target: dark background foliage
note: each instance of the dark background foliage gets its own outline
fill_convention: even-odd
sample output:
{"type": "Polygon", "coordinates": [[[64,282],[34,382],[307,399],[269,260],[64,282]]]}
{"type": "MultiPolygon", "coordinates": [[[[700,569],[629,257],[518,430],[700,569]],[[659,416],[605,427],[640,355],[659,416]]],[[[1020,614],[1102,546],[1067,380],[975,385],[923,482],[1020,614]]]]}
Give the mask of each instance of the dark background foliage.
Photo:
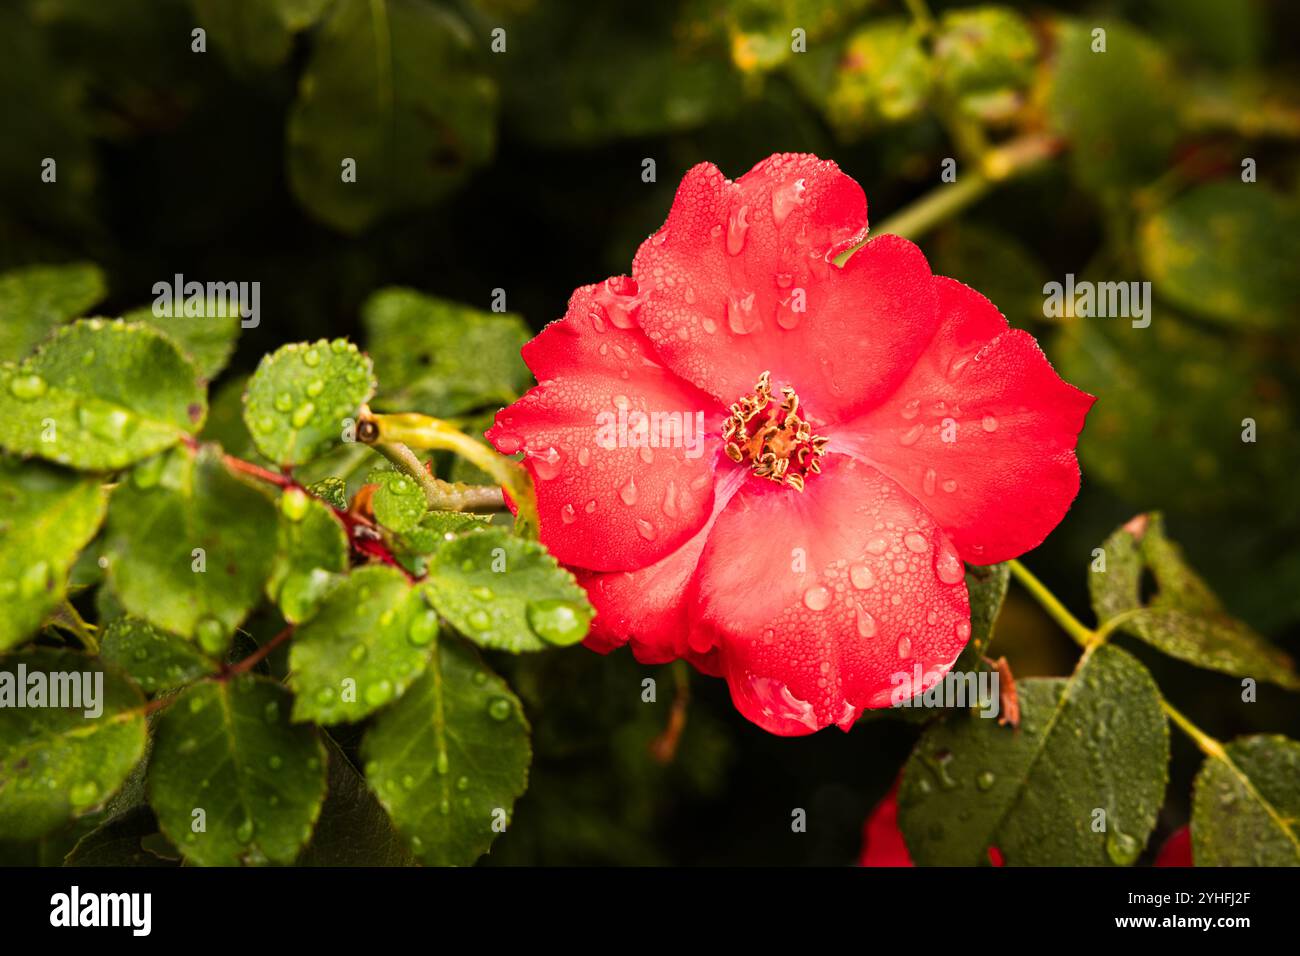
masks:
{"type": "MultiPolygon", "coordinates": [[[[910,78],[886,58],[860,70],[860,31],[909,17],[907,5],[886,0],[550,3],[527,0],[249,1],[246,10],[301,11],[300,29],[271,28],[217,0],[5,0],[0,10],[0,267],[91,259],[106,268],[110,291],[99,312],[115,315],[150,302],[153,283],[172,277],[262,282],[262,327],[244,334],[229,377],[249,372],[261,354],[286,341],[360,333],[359,306],[374,289],[399,283],[486,309],[497,287],[535,329],[562,314],[571,289],[628,270],[636,245],[663,221],[682,172],[707,159],[734,178],[771,152],[808,151],[835,160],[865,188],[874,225],[936,188],[941,160],[956,153],[942,111],[924,89],[907,105],[910,78]],[[309,95],[370,95],[373,82],[353,61],[315,61],[341,5],[358,7],[350,31],[366,28],[377,7],[409,33],[397,32],[393,96],[413,109],[392,132],[417,155],[360,167],[362,179],[391,177],[366,209],[342,212],[301,151],[320,147],[353,156],[365,135],[299,113],[309,95]],[[41,158],[59,156],[58,186],[38,182],[41,158]],[[808,54],[788,55],[791,28],[807,29],[808,54]],[[207,53],[190,51],[194,25],[208,27],[207,53]],[[507,53],[491,53],[491,30],[507,29],[507,53]],[[642,181],[643,158],[656,160],[657,183],[642,181]]],[[[1137,511],[1164,510],[1169,530],[1232,611],[1293,653],[1300,651],[1300,513],[1296,491],[1297,300],[1294,283],[1300,118],[1293,39],[1300,30],[1300,8],[1282,1],[1119,0],[1109,3],[1011,3],[1036,38],[1032,59],[1010,83],[1013,111],[992,124],[994,137],[1045,130],[1062,133],[1066,150],[917,238],[935,268],[976,286],[1038,337],[1064,375],[1100,397],[1080,444],[1085,487],[1060,529],[1025,561],[1081,615],[1092,548],[1137,511]],[[1130,331],[1121,319],[1044,320],[1040,286],[1069,272],[1113,281],[1158,278],[1151,329],[1130,331]],[[1149,217],[1207,182],[1237,183],[1247,155],[1276,203],[1237,214],[1224,234],[1205,216],[1213,243],[1147,232],[1149,217]],[[1069,25],[1110,25],[1117,56],[1103,65],[1062,64],[1055,42],[1069,25]],[[1178,255],[1203,287],[1159,270],[1178,255]],[[1239,441],[1244,417],[1260,422],[1257,443],[1239,441]],[[1219,291],[1229,304],[1214,315],[1197,308],[1219,291]]],[[[675,673],[575,650],[500,662],[527,705],[536,733],[531,787],[488,863],[846,863],[856,855],[862,821],[910,751],[915,726],[884,718],[794,741],[762,734],[733,711],[721,681],[692,676],[688,720],[675,761],[653,760],[649,745],[666,726],[675,673]],[[658,704],[641,703],[641,679],[658,678],[658,704]],[[808,833],[791,833],[792,809],[808,811],[808,833]]],[[[1270,688],[1243,705],[1237,679],[1196,670],[1127,641],[1175,703],[1215,737],[1300,730],[1300,697],[1270,688]]],[[[1022,675],[1069,673],[1076,651],[1040,610],[1013,586],[993,646],[1022,675]]],[[[1169,799],[1148,853],[1185,819],[1197,754],[1176,736],[1169,799]]],[[[933,2],[935,15],[970,4],[933,2]]]]}

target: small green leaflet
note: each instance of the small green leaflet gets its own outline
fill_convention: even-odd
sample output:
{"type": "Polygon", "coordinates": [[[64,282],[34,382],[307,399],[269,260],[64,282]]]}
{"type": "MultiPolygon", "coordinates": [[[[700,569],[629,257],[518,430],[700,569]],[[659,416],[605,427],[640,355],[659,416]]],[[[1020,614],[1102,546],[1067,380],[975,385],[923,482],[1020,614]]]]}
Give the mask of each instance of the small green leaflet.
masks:
{"type": "Polygon", "coordinates": [[[574,644],[584,639],[594,613],[585,594],[570,572],[560,567],[540,544],[511,535],[499,527],[465,533],[441,544],[428,560],[427,577],[420,587],[436,610],[460,632],[480,646],[517,653],[574,644]]]}
{"type": "Polygon", "coordinates": [[[366,483],[377,485],[370,502],[376,520],[385,528],[400,534],[411,531],[419,524],[427,509],[426,501],[423,491],[414,479],[390,466],[382,466],[372,470],[366,478],[366,483]]]}
{"type": "Polygon", "coordinates": [[[899,823],[917,865],[980,865],[988,862],[988,847],[998,847],[1008,865],[1132,865],[1145,845],[1164,799],[1169,752],[1168,729],[1156,683],[1138,661],[1118,648],[1103,645],[1085,654],[1071,678],[1032,678],[1017,682],[1022,721],[1018,730],[977,716],[955,718],[931,726],[922,736],[905,767],[899,794],[899,823]]]}
{"type": "Polygon", "coordinates": [[[1229,616],[1209,587],[1186,563],[1179,548],[1166,537],[1161,514],[1140,515],[1111,535],[1104,544],[1105,571],[1093,570],[1088,579],[1094,610],[1103,626],[1110,626],[1135,636],[1168,655],[1200,667],[1233,675],[1269,681],[1291,689],[1300,689],[1300,679],[1289,656],[1243,623],[1229,616]],[[1144,569],[1151,572],[1159,590],[1147,605],[1141,604],[1140,583],[1144,569]]]}
{"type": "Polygon", "coordinates": [[[198,21],[207,31],[215,48],[238,72],[264,70],[279,66],[290,55],[294,34],[311,26],[328,8],[330,0],[241,0],[235,4],[223,0],[191,0],[198,21]]]}
{"type": "Polygon", "coordinates": [[[354,420],[363,404],[373,395],[375,386],[370,359],[343,339],[286,345],[262,359],[245,392],[244,418],[258,450],[270,461],[286,466],[302,465],[326,452],[344,438],[348,420],[354,420]]]}
{"type": "Polygon", "coordinates": [[[1194,782],[1191,830],[1194,862],[1198,866],[1300,866],[1300,743],[1275,734],[1238,738],[1225,746],[1223,757],[1208,756],[1194,782]]]}
{"type": "Polygon", "coordinates": [[[310,838],[326,794],[326,751],[314,727],[290,723],[291,693],[275,681],[244,674],[225,681],[202,682],[185,689],[158,719],[149,767],[148,794],[163,833],[194,864],[220,866],[291,863],[310,838]]]}
{"type": "Polygon", "coordinates": [[[101,636],[101,657],[107,662],[115,665],[134,680],[146,693],[151,694],[172,690],[215,672],[217,668],[214,662],[197,651],[193,644],[179,636],[156,628],[144,620],[128,616],[115,619],[106,625],[101,636]]]}
{"type": "Polygon", "coordinates": [[[172,446],[201,427],[206,413],[206,399],[196,380],[196,370],[166,337],[142,326],[90,318],[62,328],[32,356],[17,365],[0,365],[0,447],[23,456],[37,456],[83,470],[117,470],[172,446]]]}
{"type": "Polygon", "coordinates": [[[965,578],[970,601],[971,625],[971,639],[953,669],[960,672],[977,670],[982,663],[986,651],[994,636],[994,628],[1006,596],[1010,575],[1009,565],[1004,562],[990,566],[968,566],[965,578]]]}
{"type": "Polygon", "coordinates": [[[82,548],[94,537],[105,515],[107,496],[97,480],[63,472],[38,463],[20,464],[0,456],[0,600],[4,608],[0,618],[0,650],[13,646],[34,634],[64,596],[68,574],[82,548]]]}
{"type": "Polygon", "coordinates": [[[529,728],[520,703],[505,682],[485,668],[474,649],[454,639],[439,640],[436,660],[397,703],[380,714],[361,743],[365,775],[400,833],[407,837],[416,856],[428,865],[470,865],[488,850],[495,837],[507,827],[515,801],[526,789],[530,759],[529,728]]]}
{"type": "Polygon", "coordinates": [[[401,696],[426,667],[439,626],[437,615],[427,607],[399,570],[383,565],[370,565],[356,570],[325,597],[315,615],[295,633],[290,653],[290,685],[296,693],[293,718],[328,724],[357,721],[401,696]]]}
{"type": "Polygon", "coordinates": [[[145,752],[147,732],[143,710],[144,700],[138,689],[115,668],[78,652],[40,648],[0,658],[0,839],[35,839],[47,834],[70,819],[103,805],[122,785],[145,752]]]}
{"type": "Polygon", "coordinates": [[[234,477],[224,466],[219,450],[206,445],[196,453],[184,448],[142,464],[116,489],[110,506],[105,543],[111,586],[127,611],[162,628],[197,640],[205,653],[216,658],[223,654],[234,630],[259,601],[274,558],[275,505],[259,490],[234,477]]]}
{"type": "Polygon", "coordinates": [[[348,539],[342,524],[328,505],[296,488],[285,490],[280,500],[276,556],[266,587],[267,596],[277,603],[288,622],[300,625],[313,614],[322,599],[333,588],[348,565],[348,539]]]}
{"type": "Polygon", "coordinates": [[[28,355],[53,329],[72,318],[83,314],[102,299],[106,292],[105,277],[98,267],[88,262],[56,266],[31,266],[0,274],[0,361],[17,361],[28,355]]]}

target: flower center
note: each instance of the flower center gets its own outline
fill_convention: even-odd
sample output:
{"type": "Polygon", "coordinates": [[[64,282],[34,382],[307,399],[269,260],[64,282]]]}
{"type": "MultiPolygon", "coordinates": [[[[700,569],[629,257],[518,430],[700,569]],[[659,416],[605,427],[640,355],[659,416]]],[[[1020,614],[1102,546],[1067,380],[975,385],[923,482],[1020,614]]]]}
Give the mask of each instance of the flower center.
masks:
{"type": "Polygon", "coordinates": [[[730,406],[731,415],[724,423],[722,431],[726,454],[737,463],[749,462],[753,475],[803,491],[807,475],[819,473],[827,438],[812,434],[811,424],[798,415],[799,399],[794,389],[788,386],[781,388],[783,400],[778,403],[773,397],[769,371],[763,371],[752,394],[746,395],[730,406]]]}

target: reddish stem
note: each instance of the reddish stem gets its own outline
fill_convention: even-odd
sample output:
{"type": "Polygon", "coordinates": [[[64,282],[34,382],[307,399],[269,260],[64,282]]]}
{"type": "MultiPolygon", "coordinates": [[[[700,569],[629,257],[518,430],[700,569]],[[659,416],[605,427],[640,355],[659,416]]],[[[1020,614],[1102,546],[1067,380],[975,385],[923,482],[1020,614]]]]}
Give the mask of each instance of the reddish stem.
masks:
{"type": "Polygon", "coordinates": [[[294,625],[289,624],[269,641],[247,657],[235,664],[223,669],[220,679],[226,679],[248,672],[290,637],[294,632],[294,625]]]}

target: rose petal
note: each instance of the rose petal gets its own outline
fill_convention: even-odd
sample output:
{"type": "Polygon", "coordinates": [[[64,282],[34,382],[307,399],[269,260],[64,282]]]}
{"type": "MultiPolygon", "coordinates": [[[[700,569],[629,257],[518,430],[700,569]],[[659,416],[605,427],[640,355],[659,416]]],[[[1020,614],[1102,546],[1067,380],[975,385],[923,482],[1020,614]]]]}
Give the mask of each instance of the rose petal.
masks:
{"type": "Polygon", "coordinates": [[[866,204],[860,187],[834,164],[803,155],[782,155],[766,160],[733,184],[708,163],[691,169],[680,187],[665,226],[641,246],[633,266],[641,297],[634,315],[668,366],[727,405],[751,391],[761,372],[770,371],[776,384],[795,387],[807,416],[820,424],[852,418],[893,392],[937,328],[937,301],[928,265],[916,246],[894,235],[872,240],[839,268],[829,258],[862,240],[866,225],[866,204]]]}
{"type": "Polygon", "coordinates": [[[965,561],[986,565],[1018,556],[1040,544],[1066,513],[1081,484],[1074,448],[1093,397],[1062,381],[1030,334],[1008,328],[1005,320],[990,301],[953,279],[935,277],[944,324],[902,385],[884,403],[833,433],[831,447],[879,468],[920,501],[950,536],[965,561]]]}
{"type": "Polygon", "coordinates": [[[718,517],[700,560],[696,581],[698,595],[692,624],[718,646],[735,705],[746,717],[775,734],[803,735],[834,723],[847,730],[862,709],[889,706],[901,687],[908,698],[946,673],[970,637],[969,606],[962,566],[951,543],[912,497],[875,469],[844,456],[826,456],[824,473],[810,477],[804,493],[751,477],[718,517]]]}
{"type": "Polygon", "coordinates": [[[873,809],[863,828],[863,844],[860,856],[860,865],[866,867],[910,867],[914,866],[898,823],[898,812],[897,797],[899,784],[896,780],[888,793],[873,809]]]}
{"type": "MultiPolygon", "coordinates": [[[[589,648],[605,653],[629,643],[638,661],[647,664],[661,664],[680,658],[688,659],[699,666],[699,660],[713,650],[712,643],[701,637],[692,645],[688,611],[695,594],[693,579],[702,552],[718,515],[738,490],[746,474],[741,469],[727,469],[715,487],[713,513],[703,527],[681,547],[655,563],[633,571],[603,572],[575,571],[578,581],[586,588],[589,599],[597,613],[585,643],[589,648]]],[[[701,669],[718,677],[717,668],[706,665],[701,669]]]]}
{"type": "MultiPolygon", "coordinates": [[[[525,348],[525,358],[542,381],[519,401],[500,412],[486,437],[503,453],[525,452],[524,463],[535,480],[542,539],[556,558],[567,565],[604,571],[636,569],[651,564],[681,546],[699,530],[711,512],[713,468],[720,440],[721,408],[709,397],[660,365],[645,335],[616,310],[619,296],[602,284],[576,290],[565,318],[552,323],[525,348]],[[656,426],[638,432],[637,414],[656,426]]],[[[609,281],[624,292],[631,279],[609,281]]]]}

